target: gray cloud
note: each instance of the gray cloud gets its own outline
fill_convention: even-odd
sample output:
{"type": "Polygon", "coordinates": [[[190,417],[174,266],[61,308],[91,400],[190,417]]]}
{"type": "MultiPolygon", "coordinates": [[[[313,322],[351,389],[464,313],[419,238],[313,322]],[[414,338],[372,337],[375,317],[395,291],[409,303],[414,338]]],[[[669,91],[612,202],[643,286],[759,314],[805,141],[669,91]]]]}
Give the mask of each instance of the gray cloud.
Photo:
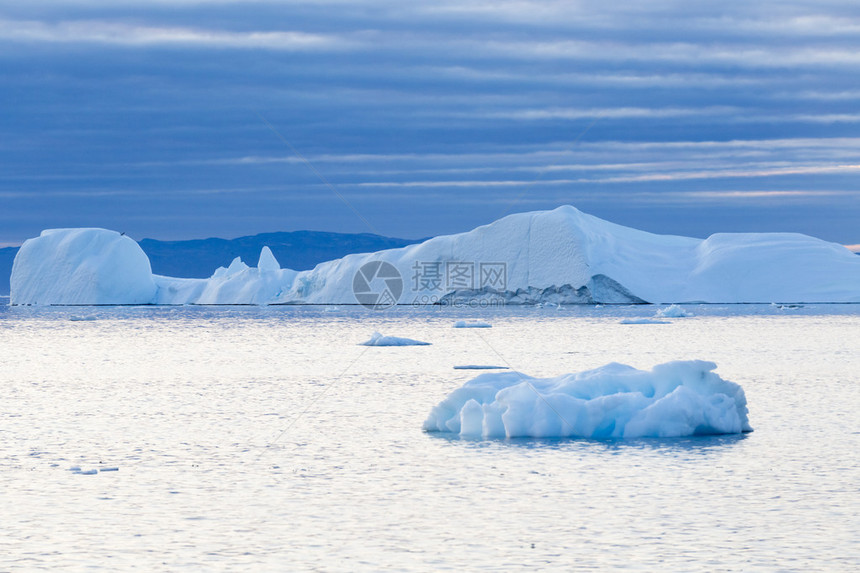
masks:
{"type": "Polygon", "coordinates": [[[264,31],[236,32],[210,29],[164,26],[133,25],[119,22],[93,20],[83,21],[63,21],[56,23],[33,21],[0,20],[0,39],[16,41],[70,43],[95,43],[128,46],[149,46],[162,45],[180,47],[249,48],[261,48],[277,50],[326,50],[346,48],[354,44],[343,38],[330,35],[312,34],[299,31],[264,31]]]}
{"type": "Polygon", "coordinates": [[[308,227],[364,231],[363,226],[261,120],[260,113],[381,230],[391,234],[421,236],[464,229],[487,222],[509,208],[548,208],[573,201],[598,214],[658,231],[675,232],[789,227],[857,244],[857,166],[860,162],[856,97],[860,92],[860,55],[856,48],[860,8],[849,2],[830,1],[693,3],[670,0],[630,3],[504,0],[375,1],[73,0],[10,4],[0,9],[0,65],[5,87],[0,94],[0,144],[5,158],[0,169],[0,242],[18,242],[41,226],[89,224],[135,226],[137,236],[230,235],[249,230],[308,227]]]}

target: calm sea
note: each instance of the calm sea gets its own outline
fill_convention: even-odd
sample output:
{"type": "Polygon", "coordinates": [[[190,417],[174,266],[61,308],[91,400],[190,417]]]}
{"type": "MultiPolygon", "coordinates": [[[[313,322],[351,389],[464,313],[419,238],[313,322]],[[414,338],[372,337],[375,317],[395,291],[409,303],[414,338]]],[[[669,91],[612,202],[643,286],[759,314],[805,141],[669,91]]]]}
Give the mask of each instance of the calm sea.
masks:
{"type": "Polygon", "coordinates": [[[436,571],[441,570],[856,571],[860,565],[860,310],[859,305],[820,305],[797,308],[742,305],[686,307],[694,317],[670,319],[671,324],[620,324],[623,319],[653,317],[655,307],[539,307],[494,309],[401,309],[377,312],[351,307],[0,308],[0,529],[0,570],[203,570],[436,571]],[[679,358],[716,361],[720,375],[745,387],[754,432],[746,435],[682,439],[470,441],[423,433],[420,426],[433,405],[480,371],[456,370],[458,364],[504,365],[534,376],[553,376],[619,361],[642,369],[679,358]],[[432,346],[388,348],[358,346],[375,331],[432,342],[432,346]],[[494,325],[484,329],[452,329],[460,319],[481,319],[494,325]]]}

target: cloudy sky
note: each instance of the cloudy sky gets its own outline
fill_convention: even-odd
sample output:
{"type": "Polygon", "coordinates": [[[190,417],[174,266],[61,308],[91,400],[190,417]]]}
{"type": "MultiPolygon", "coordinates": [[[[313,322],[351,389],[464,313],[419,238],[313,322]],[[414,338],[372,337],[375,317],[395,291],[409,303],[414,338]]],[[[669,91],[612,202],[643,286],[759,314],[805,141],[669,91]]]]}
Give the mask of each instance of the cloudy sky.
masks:
{"type": "Polygon", "coordinates": [[[184,239],[303,229],[374,233],[412,238],[466,230],[510,213],[572,204],[597,216],[650,231],[703,237],[719,231],[796,231],[847,244],[860,243],[860,4],[852,1],[579,1],[407,1],[51,0],[0,4],[0,246],[15,244],[49,227],[98,226],[124,231],[135,238],[184,239]]]}

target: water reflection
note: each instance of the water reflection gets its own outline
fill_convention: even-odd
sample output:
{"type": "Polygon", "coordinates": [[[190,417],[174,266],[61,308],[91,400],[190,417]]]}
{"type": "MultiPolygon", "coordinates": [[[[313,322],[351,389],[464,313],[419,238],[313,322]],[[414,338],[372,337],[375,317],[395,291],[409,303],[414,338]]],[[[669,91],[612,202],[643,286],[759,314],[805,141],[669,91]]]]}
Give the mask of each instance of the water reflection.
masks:
{"type": "Polygon", "coordinates": [[[554,450],[586,449],[596,453],[600,451],[615,453],[632,450],[664,451],[675,452],[681,451],[696,452],[707,452],[733,446],[747,439],[751,433],[680,437],[674,438],[613,438],[599,439],[567,437],[563,438],[523,438],[491,439],[461,436],[457,434],[438,432],[427,432],[429,438],[473,449],[502,448],[517,448],[529,450],[545,449],[554,450]]]}

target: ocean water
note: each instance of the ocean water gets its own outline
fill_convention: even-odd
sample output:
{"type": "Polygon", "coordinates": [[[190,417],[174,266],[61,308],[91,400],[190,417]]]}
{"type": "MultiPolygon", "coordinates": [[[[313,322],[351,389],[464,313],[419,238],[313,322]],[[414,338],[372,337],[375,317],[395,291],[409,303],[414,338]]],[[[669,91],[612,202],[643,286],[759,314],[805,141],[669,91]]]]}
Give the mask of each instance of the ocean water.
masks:
{"type": "Polygon", "coordinates": [[[378,312],[352,307],[120,307],[32,308],[0,307],[0,528],[0,571],[11,570],[496,571],[523,570],[754,571],[857,571],[860,557],[860,305],[820,305],[789,308],[762,305],[688,306],[694,317],[669,319],[670,324],[620,324],[625,319],[653,317],[655,307],[537,307],[490,309],[400,309],[378,312]],[[431,407],[480,371],[454,369],[459,365],[504,365],[534,376],[552,376],[619,362],[642,368],[679,358],[716,361],[720,375],[745,387],[753,434],[676,439],[608,440],[461,440],[420,430],[431,407]],[[374,331],[432,342],[424,347],[359,347],[374,331]],[[468,319],[488,321],[492,329],[454,329],[453,322],[468,319]]]}

